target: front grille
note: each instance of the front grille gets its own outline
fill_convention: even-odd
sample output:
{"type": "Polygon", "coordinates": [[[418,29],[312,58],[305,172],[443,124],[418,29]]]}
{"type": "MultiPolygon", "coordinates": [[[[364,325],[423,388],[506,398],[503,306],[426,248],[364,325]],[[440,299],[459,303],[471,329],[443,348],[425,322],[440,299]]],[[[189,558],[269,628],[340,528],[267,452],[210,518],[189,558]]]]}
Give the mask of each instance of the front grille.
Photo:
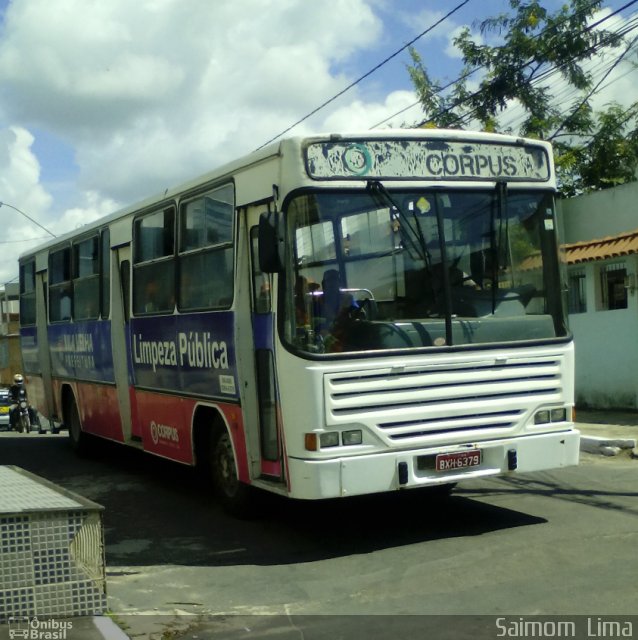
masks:
{"type": "Polygon", "coordinates": [[[365,423],[391,441],[403,441],[412,438],[432,437],[463,431],[479,436],[490,431],[514,429],[531,403],[560,401],[562,391],[561,380],[561,359],[557,357],[537,357],[428,365],[357,372],[328,374],[324,377],[327,423],[334,425],[352,422],[365,423]]]}

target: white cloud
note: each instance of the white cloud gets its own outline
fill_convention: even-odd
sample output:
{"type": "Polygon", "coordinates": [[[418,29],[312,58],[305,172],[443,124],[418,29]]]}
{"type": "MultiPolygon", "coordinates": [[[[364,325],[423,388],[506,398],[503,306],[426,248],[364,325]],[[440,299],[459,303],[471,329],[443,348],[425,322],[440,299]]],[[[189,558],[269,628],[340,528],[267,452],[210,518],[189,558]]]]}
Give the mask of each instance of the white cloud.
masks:
{"type": "Polygon", "coordinates": [[[394,127],[400,127],[406,124],[411,124],[422,119],[422,112],[415,93],[410,91],[395,91],[388,95],[384,102],[372,103],[364,103],[360,100],[356,100],[336,110],[327,117],[325,123],[329,131],[359,130],[367,130],[377,125],[383,128],[394,127]]]}
{"type": "Polygon", "coordinates": [[[58,216],[51,212],[53,199],[40,182],[40,164],[32,149],[34,136],[24,128],[14,126],[0,130],[0,203],[0,219],[3,231],[0,241],[0,285],[16,278],[18,271],[17,261],[20,254],[52,237],[63,234],[111,212],[119,206],[115,201],[104,198],[96,192],[76,193],[80,206],[64,211],[58,216]]]}
{"type": "Polygon", "coordinates": [[[47,236],[46,232],[28,219],[24,214],[42,223],[52,199],[39,183],[40,175],[40,165],[31,148],[34,138],[26,129],[19,127],[0,129],[0,201],[4,203],[0,210],[3,233],[0,239],[0,284],[13,279],[17,274],[17,257],[24,250],[35,244],[42,238],[47,236]]]}
{"type": "Polygon", "coordinates": [[[383,26],[364,0],[334,0],[312,4],[297,0],[189,0],[141,0],[135,3],[125,0],[96,3],[83,0],[15,0],[7,9],[5,36],[0,44],[0,92],[7,119],[51,130],[75,147],[80,174],[79,188],[100,191],[106,196],[124,200],[137,198],[175,184],[258,146],[348,84],[346,79],[333,72],[333,66],[357,50],[373,45],[383,26]]]}
{"type": "Polygon", "coordinates": [[[113,200],[101,197],[99,193],[92,191],[82,193],[82,205],[71,208],[66,210],[52,228],[56,235],[60,235],[79,228],[115,211],[120,208],[120,204],[113,200]]]}
{"type": "MultiPolygon", "coordinates": [[[[170,187],[258,147],[351,82],[334,69],[355,52],[374,47],[384,27],[367,0],[328,0],[319,4],[294,0],[156,0],[93,2],[82,0],[14,0],[7,6],[0,43],[0,197],[29,213],[58,235],[131,202],[170,187]],[[59,193],[59,186],[41,183],[40,164],[33,151],[33,135],[28,131],[45,131],[74,150],[76,184],[64,184],[74,192],[64,198],[74,206],[66,211],[55,210],[51,192],[59,193]]],[[[0,260],[0,281],[17,273],[15,258],[29,243],[11,244],[0,260]]],[[[5,242],[28,238],[42,238],[43,232],[20,216],[19,227],[4,234],[5,242]]],[[[296,134],[310,129],[308,124],[295,130],[296,134]]],[[[312,122],[322,129],[322,117],[312,122]]],[[[361,104],[350,112],[366,111],[361,104]]]]}

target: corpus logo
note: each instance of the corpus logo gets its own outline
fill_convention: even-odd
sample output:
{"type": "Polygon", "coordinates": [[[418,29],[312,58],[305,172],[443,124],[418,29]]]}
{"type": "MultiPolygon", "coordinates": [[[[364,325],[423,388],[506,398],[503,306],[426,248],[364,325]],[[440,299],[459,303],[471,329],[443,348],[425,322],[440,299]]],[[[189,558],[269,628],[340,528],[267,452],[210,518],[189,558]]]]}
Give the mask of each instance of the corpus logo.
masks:
{"type": "Polygon", "coordinates": [[[157,445],[161,439],[165,443],[170,442],[179,443],[179,432],[175,427],[156,423],[155,421],[151,421],[150,426],[151,436],[153,443],[157,445]]]}

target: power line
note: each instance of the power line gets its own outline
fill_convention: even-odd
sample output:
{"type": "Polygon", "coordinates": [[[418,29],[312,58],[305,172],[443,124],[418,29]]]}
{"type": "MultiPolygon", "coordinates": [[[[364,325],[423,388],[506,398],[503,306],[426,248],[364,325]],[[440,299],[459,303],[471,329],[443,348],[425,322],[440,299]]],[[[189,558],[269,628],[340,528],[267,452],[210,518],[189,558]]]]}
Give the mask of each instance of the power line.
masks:
{"type": "MultiPolygon", "coordinates": [[[[441,93],[450,87],[471,76],[483,67],[479,66],[462,74],[456,79],[438,88],[432,93],[435,95],[441,93]]],[[[634,3],[638,0],[634,0],[615,11],[613,13],[581,31],[578,35],[604,22],[634,3]]],[[[374,125],[370,128],[372,129],[377,127],[392,119],[411,108],[420,104],[420,100],[417,101],[374,125]]],[[[576,15],[584,13],[600,2],[600,0],[592,0],[588,5],[582,8],[576,15]]],[[[550,27],[549,26],[531,38],[535,40],[543,36],[550,27]]],[[[553,28],[562,24],[573,16],[569,15],[558,21],[553,28]]],[[[520,66],[519,70],[524,68],[528,62],[520,66]]],[[[422,121],[418,126],[422,125],[426,121],[422,121]]],[[[469,97],[473,97],[477,92],[469,97]]]]}
{"type": "Polygon", "coordinates": [[[614,63],[607,71],[600,80],[572,111],[569,116],[565,118],[556,130],[553,135],[548,138],[549,141],[553,140],[562,130],[565,125],[568,121],[570,117],[574,115],[598,90],[600,86],[610,74],[620,63],[624,57],[631,49],[636,41],[638,41],[638,37],[635,37],[628,45],[620,56],[618,56],[614,63]]]}
{"type": "MultiPolygon", "coordinates": [[[[579,108],[590,98],[623,77],[629,73],[628,72],[619,77],[614,79],[604,86],[601,86],[604,81],[617,66],[626,55],[635,45],[637,39],[635,37],[629,44],[626,50],[609,65],[607,62],[601,62],[594,66],[591,71],[595,71],[592,75],[594,78],[598,76],[598,71],[602,71],[603,77],[598,80],[596,85],[584,101],[579,104],[579,108]]],[[[634,14],[623,27],[613,34],[623,36],[638,28],[638,14],[634,14]]],[[[533,80],[531,84],[538,84],[542,80],[547,80],[560,71],[560,67],[549,70],[543,75],[533,80]]],[[[562,96],[567,97],[574,92],[567,86],[553,97],[555,103],[560,103],[562,96]]],[[[515,123],[522,120],[525,116],[516,115],[508,123],[504,123],[503,127],[515,128],[515,123]]],[[[608,44],[608,40],[598,44],[600,48],[604,48],[608,44]]],[[[473,114],[465,114],[459,121],[465,120],[467,116],[473,114]]]]}
{"type": "Polygon", "coordinates": [[[260,146],[255,150],[259,150],[282,136],[315,114],[329,104],[344,94],[376,71],[435,28],[472,0],[464,0],[444,16],[410,41],[402,47],[386,58],[369,71],[346,87],[341,91],[326,101],[283,131],[260,146]]]}
{"type": "Polygon", "coordinates": [[[0,207],[5,206],[11,208],[25,217],[30,221],[53,237],[53,238],[57,237],[56,235],[37,221],[33,218],[27,214],[16,207],[8,203],[0,201],[0,207]]]}
{"type": "MultiPolygon", "coordinates": [[[[535,85],[557,73],[564,67],[571,62],[586,54],[590,55],[610,44],[613,39],[618,36],[622,37],[636,28],[636,25],[630,26],[625,25],[597,43],[582,53],[564,62],[561,65],[549,68],[531,81],[535,85]]],[[[451,111],[465,102],[470,99],[480,95],[482,90],[480,89],[463,99],[458,100],[417,125],[420,126],[428,120],[435,119],[451,111]]],[[[573,36],[575,37],[590,30],[608,20],[618,13],[626,8],[635,4],[638,0],[632,0],[608,16],[588,26],[573,36]]],[[[452,124],[456,124],[461,125],[476,114],[477,108],[468,113],[460,115],[452,124]]],[[[515,71],[519,71],[529,65],[529,62],[525,62],[518,67],[515,71]]],[[[536,37],[543,35],[544,31],[539,33],[536,37]]]]}

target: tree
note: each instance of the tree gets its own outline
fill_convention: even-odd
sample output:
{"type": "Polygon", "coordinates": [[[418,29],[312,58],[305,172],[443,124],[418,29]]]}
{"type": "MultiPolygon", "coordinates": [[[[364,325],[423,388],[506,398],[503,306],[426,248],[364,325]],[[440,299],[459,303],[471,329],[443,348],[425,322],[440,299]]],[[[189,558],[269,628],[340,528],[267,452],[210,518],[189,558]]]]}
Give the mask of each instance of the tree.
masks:
{"type": "Polygon", "coordinates": [[[562,195],[566,197],[609,188],[637,180],[638,154],[638,102],[634,102],[628,109],[623,109],[620,105],[612,103],[605,110],[595,114],[595,126],[591,135],[582,139],[572,139],[565,143],[554,140],[557,172],[560,180],[562,195]]]}
{"type": "Polygon", "coordinates": [[[602,1],[572,0],[552,15],[536,0],[509,0],[514,14],[501,14],[480,23],[480,35],[500,35],[500,44],[494,46],[475,42],[467,27],[453,40],[463,55],[464,66],[461,76],[453,85],[443,86],[433,81],[417,51],[411,47],[412,64],[408,70],[427,118],[421,125],[460,128],[477,122],[483,130],[511,133],[551,140],[556,133],[555,149],[561,189],[567,195],[604,188],[635,179],[638,154],[638,134],[636,128],[638,102],[624,112],[618,105],[610,105],[605,112],[596,115],[591,108],[593,78],[583,69],[583,62],[592,58],[604,47],[617,48],[623,44],[623,34],[600,28],[602,21],[593,22],[593,17],[602,1]],[[518,104],[525,116],[517,131],[502,126],[497,118],[505,109],[518,104]],[[554,92],[566,86],[572,90],[573,103],[566,111],[554,92]],[[467,83],[480,70],[483,74],[476,90],[470,90],[467,83]],[[608,153],[614,158],[613,162],[604,161],[608,153]]]}

